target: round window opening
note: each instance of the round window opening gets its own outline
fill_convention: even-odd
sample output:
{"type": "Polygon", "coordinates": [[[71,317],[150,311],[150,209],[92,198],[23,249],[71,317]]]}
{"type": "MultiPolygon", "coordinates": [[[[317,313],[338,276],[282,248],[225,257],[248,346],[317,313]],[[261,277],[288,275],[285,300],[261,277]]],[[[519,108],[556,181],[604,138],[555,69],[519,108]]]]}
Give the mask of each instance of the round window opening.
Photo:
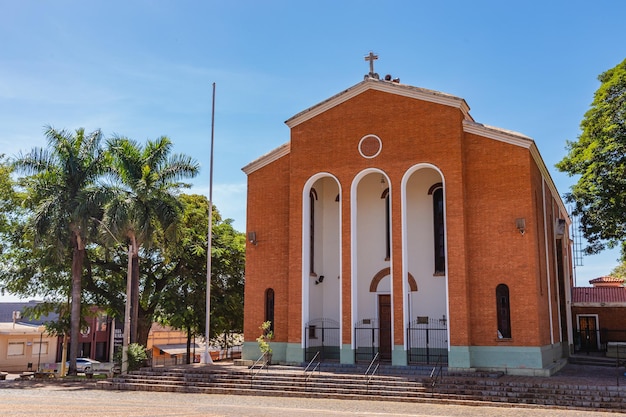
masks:
{"type": "Polygon", "coordinates": [[[359,151],[362,157],[370,159],[379,155],[382,149],[382,142],[380,138],[374,135],[366,135],[360,140],[359,145],[359,151]]]}

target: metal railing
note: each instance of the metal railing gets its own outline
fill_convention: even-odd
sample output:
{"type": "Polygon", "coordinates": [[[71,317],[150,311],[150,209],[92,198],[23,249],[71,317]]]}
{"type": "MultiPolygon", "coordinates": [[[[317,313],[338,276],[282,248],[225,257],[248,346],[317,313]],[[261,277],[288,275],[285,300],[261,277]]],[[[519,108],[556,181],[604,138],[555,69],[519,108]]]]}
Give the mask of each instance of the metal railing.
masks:
{"type": "Polygon", "coordinates": [[[441,354],[438,358],[436,363],[430,373],[431,388],[434,388],[441,377],[442,377],[443,369],[442,357],[441,354]]]}
{"type": "Polygon", "coordinates": [[[364,374],[364,375],[368,376],[367,382],[368,388],[369,390],[369,385],[372,379],[376,373],[378,373],[380,365],[380,361],[379,358],[380,354],[378,351],[370,363],[367,369],[364,374]],[[371,369],[371,373],[370,375],[370,371],[371,369]]]}
{"type": "Polygon", "coordinates": [[[252,382],[259,372],[265,368],[269,371],[267,356],[264,352],[254,363],[250,368],[251,374],[251,382],[252,382]],[[260,364],[258,368],[256,367],[260,364]]]}
{"type": "Polygon", "coordinates": [[[320,355],[320,351],[317,351],[316,353],[307,366],[304,370],[303,373],[305,376],[305,382],[308,382],[308,380],[313,374],[317,369],[319,375],[320,372],[321,373],[320,367],[321,363],[320,359],[319,361],[318,359],[312,369],[311,367],[316,360],[320,355]],[[311,372],[308,375],[307,372],[311,372]]]}

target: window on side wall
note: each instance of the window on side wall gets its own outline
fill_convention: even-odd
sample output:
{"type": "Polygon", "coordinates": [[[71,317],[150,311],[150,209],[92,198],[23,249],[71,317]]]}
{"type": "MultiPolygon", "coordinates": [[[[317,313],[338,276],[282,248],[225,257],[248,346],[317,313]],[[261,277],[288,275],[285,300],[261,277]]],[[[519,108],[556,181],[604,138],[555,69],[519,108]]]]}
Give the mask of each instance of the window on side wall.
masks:
{"type": "Polygon", "coordinates": [[[511,338],[510,307],[509,287],[504,284],[499,284],[496,288],[497,319],[498,323],[498,331],[497,335],[499,339],[506,339],[511,338]]]}
{"type": "Polygon", "coordinates": [[[428,194],[432,194],[433,208],[433,226],[434,234],[433,238],[434,252],[434,275],[438,276],[445,275],[446,254],[445,243],[445,231],[444,210],[443,191],[442,184],[440,183],[433,185],[428,194]]]}
{"type": "Polygon", "coordinates": [[[268,288],[265,293],[265,321],[270,321],[271,325],[269,330],[273,332],[274,328],[274,291],[272,288],[268,288]]]}

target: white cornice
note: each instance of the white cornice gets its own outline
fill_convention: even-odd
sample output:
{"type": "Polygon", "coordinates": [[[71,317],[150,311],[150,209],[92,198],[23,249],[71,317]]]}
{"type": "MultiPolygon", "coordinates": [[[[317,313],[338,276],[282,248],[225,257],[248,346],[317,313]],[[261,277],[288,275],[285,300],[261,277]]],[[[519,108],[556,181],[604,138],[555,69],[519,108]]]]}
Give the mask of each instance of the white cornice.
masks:
{"type": "Polygon", "coordinates": [[[290,141],[278,147],[243,167],[242,171],[247,175],[261,168],[282,157],[290,153],[290,141]]]}
{"type": "Polygon", "coordinates": [[[463,129],[465,133],[470,133],[508,143],[526,148],[530,148],[533,142],[531,138],[517,132],[507,130],[485,125],[471,121],[463,120],[463,129]]]}
{"type": "Polygon", "coordinates": [[[613,301],[615,302],[572,302],[571,305],[573,307],[616,307],[626,308],[626,302],[617,302],[613,301]]]}
{"type": "Polygon", "coordinates": [[[464,99],[444,93],[392,82],[378,80],[369,78],[297,114],[284,122],[291,128],[296,126],[350,99],[370,89],[389,93],[402,96],[449,106],[457,108],[463,113],[465,120],[473,120],[469,112],[469,107],[464,99]]]}

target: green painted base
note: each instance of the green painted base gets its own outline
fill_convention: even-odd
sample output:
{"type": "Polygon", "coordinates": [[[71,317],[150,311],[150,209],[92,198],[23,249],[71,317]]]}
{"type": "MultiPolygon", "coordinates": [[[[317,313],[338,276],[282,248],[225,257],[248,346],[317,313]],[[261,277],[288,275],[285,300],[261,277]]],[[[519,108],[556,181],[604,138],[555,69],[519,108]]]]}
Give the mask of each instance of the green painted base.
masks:
{"type": "Polygon", "coordinates": [[[350,344],[343,344],[340,353],[340,363],[343,364],[354,364],[355,362],[355,358],[354,351],[351,346],[350,344]]]}
{"type": "Polygon", "coordinates": [[[507,374],[518,375],[549,376],[561,369],[568,362],[563,353],[563,347],[559,344],[540,347],[498,346],[454,346],[450,348],[449,356],[448,369],[463,371],[474,370],[503,372],[507,374]]]}
{"type": "Polygon", "coordinates": [[[392,365],[395,366],[407,366],[408,364],[408,357],[407,352],[402,345],[395,345],[393,350],[392,353],[392,365]]]}
{"type": "MultiPolygon", "coordinates": [[[[302,359],[290,361],[291,358],[303,358],[303,352],[299,345],[290,344],[282,342],[272,342],[270,346],[272,350],[272,363],[277,364],[302,364],[302,359]],[[294,352],[294,346],[297,346],[297,350],[294,352]]],[[[261,356],[261,352],[256,342],[244,342],[242,348],[242,359],[256,361],[261,356]]]]}

